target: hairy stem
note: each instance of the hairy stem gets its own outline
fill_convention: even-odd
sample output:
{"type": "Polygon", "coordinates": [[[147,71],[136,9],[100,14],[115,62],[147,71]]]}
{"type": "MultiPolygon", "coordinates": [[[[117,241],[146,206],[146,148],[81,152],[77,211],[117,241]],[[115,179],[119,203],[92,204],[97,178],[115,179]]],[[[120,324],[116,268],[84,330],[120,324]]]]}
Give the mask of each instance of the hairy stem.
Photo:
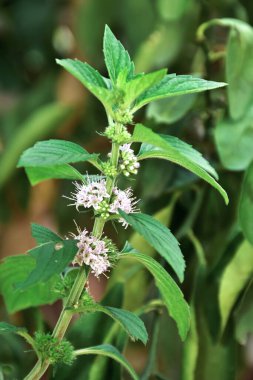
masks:
{"type": "MultiPolygon", "coordinates": [[[[63,338],[71,321],[73,314],[69,309],[74,307],[74,306],[79,300],[85,285],[87,278],[86,272],[84,267],[81,267],[73,285],[67,300],[63,308],[53,332],[53,337],[58,338],[60,342],[63,338]]],[[[48,360],[43,361],[39,360],[38,361],[35,366],[30,373],[26,376],[24,380],[39,380],[47,370],[50,364],[48,360]]],[[[105,223],[104,219],[100,217],[96,217],[93,228],[92,234],[98,238],[102,235],[105,223]]],[[[112,165],[117,168],[118,164],[119,156],[119,144],[115,143],[112,143],[111,156],[110,160],[112,165]]],[[[111,195],[117,176],[113,177],[107,177],[106,184],[107,192],[111,195]]]]}

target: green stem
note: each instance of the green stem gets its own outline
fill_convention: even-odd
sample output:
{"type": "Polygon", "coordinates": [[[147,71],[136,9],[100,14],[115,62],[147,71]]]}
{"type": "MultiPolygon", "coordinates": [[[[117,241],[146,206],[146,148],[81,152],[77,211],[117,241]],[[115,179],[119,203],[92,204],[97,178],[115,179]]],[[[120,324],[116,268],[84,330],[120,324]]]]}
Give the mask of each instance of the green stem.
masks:
{"type": "MultiPolygon", "coordinates": [[[[69,295],[65,305],[60,315],[52,335],[60,341],[62,340],[71,321],[74,312],[68,309],[75,307],[74,306],[79,300],[85,285],[87,278],[85,268],[81,267],[69,295]]],[[[50,363],[47,359],[43,361],[39,360],[34,367],[30,373],[26,376],[24,380],[39,380],[49,367],[50,363]]],[[[102,235],[105,223],[104,219],[100,217],[96,217],[93,228],[92,234],[98,238],[102,235]]],[[[111,152],[111,165],[117,168],[118,167],[119,153],[119,144],[113,142],[111,152]]],[[[106,184],[107,192],[111,195],[117,176],[113,177],[107,177],[106,184]]]]}

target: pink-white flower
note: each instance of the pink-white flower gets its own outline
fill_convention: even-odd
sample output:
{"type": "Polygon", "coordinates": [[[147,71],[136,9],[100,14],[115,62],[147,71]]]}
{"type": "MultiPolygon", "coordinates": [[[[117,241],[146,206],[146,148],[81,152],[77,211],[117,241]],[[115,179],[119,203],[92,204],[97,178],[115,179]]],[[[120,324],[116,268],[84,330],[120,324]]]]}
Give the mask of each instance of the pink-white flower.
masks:
{"type": "Polygon", "coordinates": [[[78,235],[72,234],[72,236],[78,241],[77,246],[79,249],[73,261],[73,264],[77,264],[81,266],[84,264],[90,267],[93,274],[98,277],[108,271],[111,266],[108,256],[108,249],[106,246],[106,242],[97,238],[97,237],[90,235],[86,229],[82,231],[78,228],[78,235]]]}
{"type": "MultiPolygon", "coordinates": [[[[138,202],[134,196],[133,198],[133,193],[131,188],[129,188],[125,190],[121,190],[116,187],[113,190],[113,200],[111,204],[110,205],[110,212],[114,214],[118,214],[118,209],[124,210],[123,211],[128,214],[131,213],[139,211],[135,207],[137,203],[138,202]]],[[[119,221],[125,228],[129,225],[128,224],[123,218],[120,218],[119,221]]]]}
{"type": "Polygon", "coordinates": [[[68,198],[75,202],[71,205],[75,205],[78,210],[80,207],[89,208],[93,207],[97,211],[101,202],[106,199],[109,199],[110,197],[106,189],[106,181],[103,179],[101,179],[90,181],[89,177],[87,177],[87,184],[84,183],[80,184],[76,182],[74,183],[76,188],[75,192],[71,193],[71,197],[68,198]]]}

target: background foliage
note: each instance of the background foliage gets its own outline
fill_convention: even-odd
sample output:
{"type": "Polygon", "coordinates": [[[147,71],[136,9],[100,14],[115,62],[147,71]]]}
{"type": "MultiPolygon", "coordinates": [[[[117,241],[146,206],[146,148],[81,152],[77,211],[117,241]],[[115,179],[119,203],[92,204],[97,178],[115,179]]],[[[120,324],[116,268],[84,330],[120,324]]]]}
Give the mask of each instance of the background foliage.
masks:
{"type": "MultiPolygon", "coordinates": [[[[207,1],[187,0],[125,1],[117,2],[113,0],[52,1],[4,0],[0,6],[0,99],[0,139],[1,145],[0,168],[0,183],[1,257],[22,253],[35,245],[30,236],[30,223],[35,222],[47,226],[64,235],[74,229],[72,209],[67,207],[62,194],[68,194],[71,189],[67,181],[48,181],[31,188],[23,171],[15,169],[20,153],[40,139],[61,138],[79,143],[90,152],[107,152],[104,139],[97,134],[94,139],[94,130],[100,132],[106,123],[106,117],[100,104],[72,77],[55,64],[55,58],[75,57],[88,62],[102,71],[106,69],[102,61],[101,42],[105,23],[109,24],[134,58],[137,71],[148,71],[166,66],[169,72],[180,74],[196,73],[207,79],[228,82],[229,86],[225,89],[164,100],[152,104],[137,115],[138,120],[150,126],[159,133],[176,135],[194,146],[209,160],[219,173],[221,185],[227,190],[231,202],[227,208],[218,193],[196,177],[178,166],[161,161],[144,162],[137,181],[133,182],[143,210],[169,226],[180,242],[187,262],[186,280],[183,284],[184,292],[191,305],[192,325],[187,341],[182,345],[177,334],[175,325],[165,312],[153,313],[151,304],[144,317],[150,336],[147,349],[141,344],[128,342],[122,331],[102,313],[88,314],[73,325],[68,336],[76,348],[102,343],[113,343],[121,350],[125,347],[126,355],[138,372],[143,374],[141,379],[206,380],[212,379],[233,380],[247,380],[253,378],[252,332],[253,300],[252,276],[253,272],[253,166],[251,162],[253,158],[253,28],[253,3],[246,0],[207,1]]],[[[103,280],[98,283],[91,279],[91,289],[97,298],[104,297],[106,284],[108,290],[103,301],[106,306],[118,307],[122,305],[141,314],[140,305],[159,295],[151,278],[138,264],[123,261],[114,273],[108,284],[103,280]]],[[[6,379],[21,378],[34,361],[33,354],[23,353],[24,346],[19,337],[3,334],[0,347],[0,375],[6,379]]],[[[82,379],[89,374],[91,380],[119,379],[120,366],[104,358],[93,359],[89,356],[77,360],[73,368],[58,368],[55,379],[82,379]]],[[[46,330],[54,325],[60,306],[56,303],[49,307],[33,308],[7,316],[6,306],[1,302],[1,319],[25,326],[31,332],[40,325],[46,330]]],[[[129,239],[140,252],[155,256],[156,252],[135,233],[129,239]]],[[[129,233],[121,230],[119,234],[112,228],[107,231],[120,245],[129,233]]],[[[76,222],[89,226],[90,220],[83,213],[76,222]]],[[[14,312],[18,301],[9,299],[8,309],[14,312]]],[[[49,303],[58,298],[51,294],[49,303]]]]}

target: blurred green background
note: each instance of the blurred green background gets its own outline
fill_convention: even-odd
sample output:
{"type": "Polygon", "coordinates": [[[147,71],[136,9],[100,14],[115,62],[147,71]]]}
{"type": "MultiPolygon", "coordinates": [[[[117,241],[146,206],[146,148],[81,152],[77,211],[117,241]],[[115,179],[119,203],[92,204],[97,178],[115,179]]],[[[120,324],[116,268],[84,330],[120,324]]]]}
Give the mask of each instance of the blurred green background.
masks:
{"type": "MultiPolygon", "coordinates": [[[[165,313],[148,313],[144,319],[152,337],[147,348],[131,343],[126,344],[126,355],[138,372],[144,374],[140,379],[173,380],[253,380],[253,163],[253,37],[253,2],[249,0],[120,0],[64,0],[1,0],[0,5],[0,249],[0,257],[22,253],[35,245],[30,235],[30,222],[37,222],[65,235],[75,229],[73,218],[79,225],[90,227],[92,223],[87,214],[77,214],[62,196],[69,194],[73,187],[72,182],[51,180],[31,187],[23,170],[15,168],[22,151],[42,139],[59,138],[77,142],[91,152],[107,153],[109,148],[105,139],[98,134],[106,127],[106,116],[101,105],[71,76],[56,66],[55,58],[78,58],[89,63],[106,75],[102,52],[103,27],[108,24],[133,57],[138,71],[146,71],[166,67],[170,73],[184,74],[193,73],[210,80],[225,81],[229,84],[227,88],[201,94],[184,96],[154,103],[136,115],[136,119],[162,133],[175,135],[191,144],[209,160],[219,173],[221,185],[226,189],[231,202],[227,208],[219,195],[212,188],[181,168],[163,161],[143,162],[137,181],[132,183],[143,211],[155,215],[170,227],[179,240],[187,262],[186,279],[182,288],[192,308],[192,329],[185,344],[180,343],[174,324],[165,313]],[[216,19],[204,29],[198,29],[203,23],[216,19]]],[[[108,285],[111,290],[106,296],[111,304],[117,306],[123,304],[132,311],[158,295],[150,278],[137,266],[129,265],[116,269],[108,285]]],[[[18,338],[11,336],[0,337],[0,379],[21,379],[31,366],[34,358],[18,338]]],[[[8,316],[3,301],[0,309],[1,319],[24,325],[31,331],[44,323],[45,329],[49,329],[55,324],[60,304],[38,309],[32,308],[8,316]]],[[[107,319],[101,330],[101,317],[88,315],[73,325],[69,335],[76,347],[101,343],[104,334],[111,326],[107,319]]],[[[55,379],[86,379],[95,359],[79,359],[73,368],[58,369],[55,379]]],[[[118,364],[97,360],[89,375],[91,380],[120,380],[118,364]]],[[[115,231],[112,226],[105,232],[121,245],[131,231],[115,231]]],[[[91,289],[99,300],[105,292],[105,280],[98,282],[91,278],[91,289]]],[[[135,234],[131,239],[139,249],[151,255],[156,254],[135,234]]],[[[120,349],[125,345],[117,334],[110,338],[120,349]]]]}

